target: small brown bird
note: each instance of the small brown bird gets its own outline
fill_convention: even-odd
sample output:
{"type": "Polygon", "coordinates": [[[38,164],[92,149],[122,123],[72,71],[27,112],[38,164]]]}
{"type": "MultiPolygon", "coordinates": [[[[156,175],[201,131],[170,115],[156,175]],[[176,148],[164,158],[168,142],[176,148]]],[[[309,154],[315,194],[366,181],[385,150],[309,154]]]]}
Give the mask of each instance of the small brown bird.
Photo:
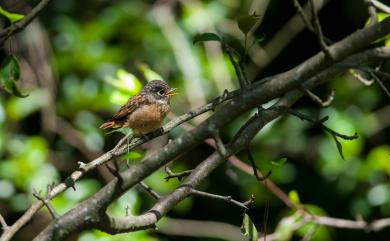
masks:
{"type": "Polygon", "coordinates": [[[127,127],[132,129],[137,134],[147,134],[159,128],[166,115],[170,109],[170,98],[176,94],[175,89],[170,87],[164,82],[160,80],[153,80],[146,84],[140,93],[130,98],[126,104],[121,107],[115,116],[103,123],[100,127],[102,129],[127,127]]]}

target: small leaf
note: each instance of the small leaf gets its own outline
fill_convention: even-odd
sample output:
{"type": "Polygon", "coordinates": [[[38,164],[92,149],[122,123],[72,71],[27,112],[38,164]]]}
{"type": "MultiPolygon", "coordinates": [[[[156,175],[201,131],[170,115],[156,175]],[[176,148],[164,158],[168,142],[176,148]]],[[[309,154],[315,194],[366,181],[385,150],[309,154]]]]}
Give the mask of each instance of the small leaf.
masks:
{"type": "Polygon", "coordinates": [[[295,204],[298,205],[302,204],[300,203],[300,199],[297,191],[295,190],[291,190],[293,191],[290,191],[288,195],[290,200],[295,204]]]}
{"type": "Polygon", "coordinates": [[[9,19],[11,23],[14,23],[24,18],[24,15],[15,13],[11,13],[5,10],[1,7],[0,8],[0,14],[4,16],[9,19]]]}
{"type": "Polygon", "coordinates": [[[247,15],[241,16],[237,18],[237,23],[240,30],[246,35],[254,26],[257,22],[260,17],[260,16],[255,13],[251,14],[253,15],[247,15]]]}
{"type": "Polygon", "coordinates": [[[147,81],[158,80],[164,80],[164,78],[159,74],[153,70],[146,64],[142,63],[138,63],[137,66],[137,67],[144,76],[147,81]]]}
{"type": "Polygon", "coordinates": [[[256,241],[258,238],[258,233],[256,228],[249,216],[245,213],[244,212],[243,222],[241,228],[241,233],[246,236],[249,236],[249,240],[252,241],[256,241]]]}
{"type": "Polygon", "coordinates": [[[287,161],[287,158],[285,157],[282,158],[276,161],[272,161],[271,164],[275,166],[280,167],[284,165],[287,161]]]}
{"type": "Polygon", "coordinates": [[[275,231],[276,240],[285,241],[291,240],[295,230],[295,226],[298,221],[301,220],[302,217],[300,213],[297,212],[291,216],[286,217],[282,218],[280,222],[278,224],[275,231]]]}
{"type": "Polygon", "coordinates": [[[217,41],[221,42],[222,40],[217,34],[213,33],[202,33],[204,34],[199,34],[195,36],[194,36],[193,40],[193,44],[195,44],[199,42],[210,41],[217,41]]]}
{"type": "Polygon", "coordinates": [[[26,97],[29,95],[24,95],[21,93],[16,85],[16,81],[18,81],[20,76],[20,69],[19,64],[15,56],[11,55],[7,56],[2,65],[0,71],[0,81],[7,92],[13,95],[20,97],[26,97]]]}
{"type": "Polygon", "coordinates": [[[345,160],[344,157],[341,143],[339,141],[337,138],[337,136],[333,134],[330,135],[333,137],[333,138],[335,142],[339,153],[342,159],[345,160]]]}
{"type": "Polygon", "coordinates": [[[141,153],[133,151],[130,151],[130,152],[123,155],[121,157],[122,160],[137,160],[143,157],[143,155],[141,153]]]}

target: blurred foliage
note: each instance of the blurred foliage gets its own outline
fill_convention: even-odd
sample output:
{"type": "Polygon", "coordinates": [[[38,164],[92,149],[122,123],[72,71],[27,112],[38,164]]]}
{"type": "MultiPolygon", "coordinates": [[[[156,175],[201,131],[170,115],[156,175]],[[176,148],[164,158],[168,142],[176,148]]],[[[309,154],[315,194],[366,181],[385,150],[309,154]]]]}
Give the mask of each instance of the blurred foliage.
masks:
{"type": "MultiPolygon", "coordinates": [[[[225,88],[232,90],[239,87],[232,67],[218,42],[222,38],[242,56],[251,51],[245,44],[247,35],[264,36],[264,46],[270,41],[275,33],[295,13],[295,9],[284,1],[270,1],[266,14],[258,16],[248,9],[257,1],[178,1],[168,15],[174,17],[173,22],[159,9],[165,6],[153,1],[106,0],[92,1],[52,1],[41,17],[42,28],[47,34],[52,52],[47,58],[55,77],[35,85],[27,85],[28,98],[21,98],[3,93],[0,98],[0,212],[8,220],[16,220],[34,201],[31,194],[33,189],[45,191],[47,184],[63,180],[77,168],[77,161],[88,161],[86,151],[96,156],[114,146],[121,134],[115,133],[109,135],[98,128],[103,121],[114,113],[131,96],[137,93],[146,81],[157,78],[166,80],[171,86],[179,88],[179,94],[171,101],[174,114],[183,114],[222,93],[225,88]],[[68,123],[74,130],[62,125],[49,128],[45,118],[53,119],[48,108],[68,123]],[[259,16],[264,22],[256,29],[252,29],[259,16]],[[82,139],[85,147],[74,141],[75,135],[82,139]],[[55,88],[50,89],[47,83],[51,81],[55,88]],[[193,46],[193,39],[200,43],[193,46]]],[[[347,73],[336,78],[314,91],[323,97],[332,89],[336,89],[336,99],[329,108],[320,108],[305,96],[294,108],[314,118],[330,116],[325,125],[341,133],[351,135],[357,131],[359,138],[352,141],[339,140],[343,148],[345,161],[340,156],[331,135],[308,123],[292,116],[285,116],[267,125],[253,140],[251,147],[257,166],[265,173],[272,169],[271,179],[283,189],[297,203],[303,205],[313,213],[354,219],[357,214],[368,220],[390,216],[390,133],[388,120],[389,100],[377,85],[364,86],[347,73]]],[[[264,226],[262,214],[270,202],[267,230],[275,231],[281,240],[301,239],[309,230],[315,229],[312,240],[373,240],[357,232],[352,238],[345,230],[336,230],[308,223],[297,230],[291,228],[303,218],[297,213],[293,213],[254,178],[228,165],[223,165],[201,184],[200,189],[245,200],[255,193],[255,204],[247,214],[246,229],[253,223],[261,231],[264,226]]],[[[362,27],[367,20],[366,7],[344,0],[340,6],[337,1],[331,1],[320,16],[324,31],[331,39],[338,39],[362,27]]],[[[168,216],[174,217],[223,221],[239,226],[242,222],[242,210],[229,204],[197,197],[190,197],[180,203],[168,216]]],[[[248,75],[257,80],[265,76],[287,70],[318,51],[317,41],[310,32],[305,30],[271,64],[261,71],[256,68],[248,70],[248,75]]],[[[69,189],[51,202],[61,215],[99,190],[106,182],[97,170],[76,183],[76,191],[69,189]]],[[[16,62],[7,60],[0,71],[1,82],[5,90],[17,95],[16,81],[20,84],[32,79],[36,73],[26,73],[22,63],[34,63],[35,59],[27,59],[21,53],[16,62]]],[[[123,217],[128,206],[132,215],[140,214],[153,204],[153,200],[144,192],[137,188],[128,192],[109,206],[109,213],[123,217]]],[[[145,231],[112,236],[95,230],[88,230],[77,235],[79,241],[100,240],[184,240],[145,231]]],[[[210,147],[202,145],[177,159],[172,165],[173,172],[192,169],[210,153],[210,147]]],[[[181,184],[176,178],[166,182],[164,170],[159,170],[145,180],[148,184],[161,194],[168,194],[181,184]]],[[[254,111],[241,116],[228,125],[222,134],[227,142],[254,111]]],[[[133,164],[147,154],[143,148],[137,148],[123,158],[133,164]]],[[[170,138],[174,138],[184,132],[179,126],[170,133],[170,138]]],[[[249,163],[246,153],[238,153],[239,158],[249,163]]],[[[384,71],[388,71],[390,67],[387,61],[382,65],[384,71]]],[[[387,240],[385,235],[379,235],[374,240],[387,240]]],[[[198,117],[191,123],[198,124],[203,117],[198,117]]],[[[243,64],[254,65],[247,57],[243,64]]],[[[32,36],[27,28],[24,36],[32,36]]]]}

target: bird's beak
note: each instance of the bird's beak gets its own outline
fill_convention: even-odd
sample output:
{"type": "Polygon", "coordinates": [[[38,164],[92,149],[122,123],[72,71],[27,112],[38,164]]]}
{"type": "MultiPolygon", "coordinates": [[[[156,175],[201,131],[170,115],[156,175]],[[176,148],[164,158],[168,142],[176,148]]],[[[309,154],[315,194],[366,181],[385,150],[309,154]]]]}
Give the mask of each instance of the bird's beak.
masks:
{"type": "Polygon", "coordinates": [[[177,92],[175,92],[177,88],[173,88],[169,90],[166,94],[166,96],[170,97],[173,96],[177,95],[177,92]]]}

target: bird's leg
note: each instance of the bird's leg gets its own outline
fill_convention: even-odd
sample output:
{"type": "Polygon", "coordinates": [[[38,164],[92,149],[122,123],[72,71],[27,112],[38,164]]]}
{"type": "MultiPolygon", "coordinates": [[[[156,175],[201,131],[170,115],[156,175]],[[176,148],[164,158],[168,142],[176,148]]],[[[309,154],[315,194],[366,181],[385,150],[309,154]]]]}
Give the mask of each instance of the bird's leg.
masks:
{"type": "Polygon", "coordinates": [[[130,135],[133,133],[130,130],[129,133],[119,141],[115,147],[109,152],[114,153],[118,150],[118,148],[125,142],[123,141],[127,140],[127,145],[129,149],[129,144],[130,140],[134,137],[130,135]]]}
{"type": "MultiPolygon", "coordinates": [[[[130,140],[129,136],[131,132],[130,129],[128,135],[126,135],[127,139],[127,154],[129,154],[130,150],[130,141],[132,138],[130,140]]],[[[130,160],[129,155],[127,155],[126,164],[129,169],[130,166],[129,162],[130,160]]]]}

